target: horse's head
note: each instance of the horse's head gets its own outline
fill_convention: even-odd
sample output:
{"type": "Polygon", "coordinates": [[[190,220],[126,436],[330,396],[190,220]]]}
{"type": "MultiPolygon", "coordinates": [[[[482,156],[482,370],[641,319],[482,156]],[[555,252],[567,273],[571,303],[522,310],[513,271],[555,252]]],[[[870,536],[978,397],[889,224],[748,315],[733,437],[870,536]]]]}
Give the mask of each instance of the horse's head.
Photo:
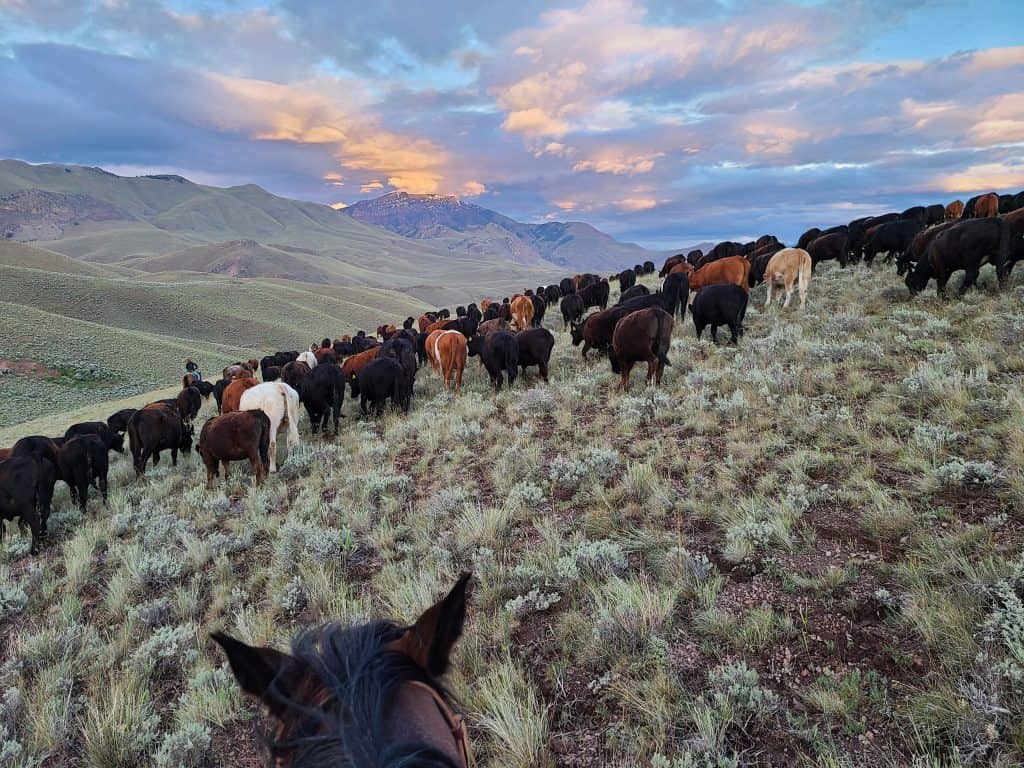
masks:
{"type": "Polygon", "coordinates": [[[468,768],[473,765],[463,720],[451,711],[448,693],[437,680],[448,669],[451,652],[463,629],[466,610],[466,593],[471,574],[464,574],[445,598],[426,610],[411,627],[401,627],[385,620],[354,627],[332,624],[303,633],[293,641],[291,655],[266,647],[255,647],[218,632],[211,637],[222,646],[241,689],[261,700],[274,720],[267,743],[276,766],[383,766],[414,765],[441,768],[468,768]]]}

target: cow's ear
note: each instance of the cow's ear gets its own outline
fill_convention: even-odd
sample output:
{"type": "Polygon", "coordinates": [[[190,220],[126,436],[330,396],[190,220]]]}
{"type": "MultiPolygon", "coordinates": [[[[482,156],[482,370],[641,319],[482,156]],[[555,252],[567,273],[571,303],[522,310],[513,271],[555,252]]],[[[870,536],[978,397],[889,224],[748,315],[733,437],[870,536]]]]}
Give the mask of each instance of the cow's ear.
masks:
{"type": "Polygon", "coordinates": [[[268,647],[252,646],[222,633],[212,633],[211,637],[225,650],[232,671],[241,689],[245,692],[258,698],[276,716],[282,716],[290,701],[294,698],[295,690],[305,671],[305,665],[290,655],[268,647]]]}
{"type": "Polygon", "coordinates": [[[447,596],[426,610],[395,644],[394,649],[404,653],[411,658],[432,676],[440,676],[447,670],[452,649],[462,633],[466,614],[467,587],[472,575],[467,572],[462,575],[447,596]]]}

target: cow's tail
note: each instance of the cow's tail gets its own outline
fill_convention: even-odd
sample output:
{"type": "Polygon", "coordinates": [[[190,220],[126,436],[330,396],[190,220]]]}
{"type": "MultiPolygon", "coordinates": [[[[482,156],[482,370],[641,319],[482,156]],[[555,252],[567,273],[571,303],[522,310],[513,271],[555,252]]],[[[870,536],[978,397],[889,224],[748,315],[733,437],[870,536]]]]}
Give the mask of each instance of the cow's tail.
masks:
{"type": "Polygon", "coordinates": [[[664,318],[667,314],[663,312],[656,312],[656,333],[652,343],[652,352],[662,365],[672,366],[667,356],[667,350],[661,350],[661,339],[664,326],[664,318]]]}
{"type": "Polygon", "coordinates": [[[297,407],[295,401],[289,397],[287,390],[282,389],[281,393],[284,401],[284,412],[288,422],[287,443],[289,450],[297,446],[299,442],[298,429],[298,418],[297,407]]]}
{"type": "Polygon", "coordinates": [[[1000,238],[998,252],[997,274],[1000,285],[1005,281],[1009,274],[1010,264],[1010,251],[1013,229],[1009,222],[1003,218],[997,217],[1000,227],[1000,238]]]}
{"type": "Polygon", "coordinates": [[[801,295],[805,294],[811,278],[811,271],[812,265],[811,258],[805,250],[800,256],[798,271],[798,288],[801,295]]]}

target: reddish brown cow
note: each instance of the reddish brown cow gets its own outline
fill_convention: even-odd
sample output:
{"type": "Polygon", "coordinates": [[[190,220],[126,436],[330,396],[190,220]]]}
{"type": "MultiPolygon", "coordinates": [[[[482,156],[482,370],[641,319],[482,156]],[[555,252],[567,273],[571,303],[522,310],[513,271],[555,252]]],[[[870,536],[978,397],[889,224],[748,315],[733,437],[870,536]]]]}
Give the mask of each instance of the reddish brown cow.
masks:
{"type": "Polygon", "coordinates": [[[694,271],[694,267],[683,258],[683,259],[672,266],[669,271],[669,274],[677,273],[690,274],[694,271]]]}
{"type": "Polygon", "coordinates": [[[445,326],[451,320],[445,319],[440,319],[434,322],[433,322],[426,328],[424,332],[430,334],[440,330],[445,330],[445,326]]]}
{"type": "Polygon", "coordinates": [[[346,382],[351,385],[353,397],[357,394],[357,377],[359,372],[368,363],[376,358],[381,348],[381,344],[349,357],[344,362],[342,366],[342,371],[346,382]]]}
{"type": "Polygon", "coordinates": [[[397,331],[396,327],[392,324],[386,324],[377,327],[376,332],[383,340],[388,341],[397,331]]]}
{"type": "Polygon", "coordinates": [[[689,300],[691,304],[699,289],[712,285],[732,284],[741,287],[744,291],[749,293],[748,278],[751,266],[749,261],[741,256],[730,256],[708,263],[689,274],[689,285],[690,289],[689,300]]]}
{"type": "Polygon", "coordinates": [[[428,327],[435,321],[428,316],[424,314],[419,317],[417,322],[420,332],[427,332],[428,327]]]}
{"type": "Polygon", "coordinates": [[[270,419],[262,410],[246,410],[229,413],[208,420],[202,428],[197,449],[207,471],[207,490],[212,490],[214,477],[218,475],[218,464],[222,467],[225,481],[227,480],[230,461],[249,459],[256,485],[261,485],[267,476],[269,463],[270,419]]]}
{"type": "Polygon", "coordinates": [[[497,331],[504,330],[508,330],[508,324],[503,318],[495,318],[494,319],[483,322],[478,325],[476,335],[482,336],[486,336],[497,331]]]}
{"type": "Polygon", "coordinates": [[[489,299],[484,299],[479,303],[479,308],[482,313],[485,313],[488,307],[495,302],[489,299]]]}
{"type": "Polygon", "coordinates": [[[686,257],[682,253],[668,257],[665,261],[659,273],[659,277],[665,277],[672,271],[674,267],[681,263],[686,263],[686,257]]]}
{"type": "Polygon", "coordinates": [[[467,341],[464,335],[457,331],[449,330],[433,331],[426,340],[426,351],[433,367],[441,376],[443,385],[445,389],[453,388],[456,394],[460,393],[463,373],[468,355],[468,348],[467,341]]]}
{"type": "Polygon", "coordinates": [[[958,199],[948,204],[945,208],[945,220],[950,221],[959,220],[963,214],[964,208],[964,203],[958,199]]]}
{"type": "Polygon", "coordinates": [[[530,297],[522,295],[517,295],[512,299],[510,304],[513,324],[520,330],[531,328],[535,309],[533,302],[530,297]]]}
{"type": "Polygon", "coordinates": [[[339,355],[332,347],[319,347],[314,353],[316,359],[318,364],[330,363],[337,364],[339,360],[339,355]]]}
{"type": "Polygon", "coordinates": [[[631,313],[618,322],[613,335],[610,356],[613,372],[620,373],[619,390],[628,392],[630,385],[630,374],[636,362],[646,362],[648,367],[647,378],[648,385],[654,380],[660,385],[665,365],[671,365],[666,355],[670,345],[673,323],[673,318],[661,308],[654,307],[631,313]]]}
{"type": "Polygon", "coordinates": [[[975,218],[987,218],[994,217],[999,215],[999,198],[997,194],[993,193],[988,193],[979,198],[975,205],[975,218]]]}
{"type": "Polygon", "coordinates": [[[247,390],[259,384],[255,378],[249,377],[234,379],[236,380],[230,382],[224,391],[222,402],[221,413],[225,414],[238,411],[240,406],[240,401],[243,393],[247,390]]]}

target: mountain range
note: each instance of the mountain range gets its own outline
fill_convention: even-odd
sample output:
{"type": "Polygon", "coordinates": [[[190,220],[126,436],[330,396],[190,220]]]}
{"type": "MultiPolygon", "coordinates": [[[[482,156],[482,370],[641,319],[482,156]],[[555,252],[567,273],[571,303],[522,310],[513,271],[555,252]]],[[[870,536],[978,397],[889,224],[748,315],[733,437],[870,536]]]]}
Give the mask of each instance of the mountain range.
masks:
{"type": "Polygon", "coordinates": [[[416,195],[404,192],[393,192],[376,198],[360,201],[342,210],[360,222],[383,228],[404,237],[425,241],[453,252],[477,254],[500,254],[515,262],[530,265],[554,265],[569,271],[607,271],[618,270],[653,257],[652,253],[635,244],[620,242],[590,225],[582,222],[547,222],[540,224],[522,223],[494,211],[453,196],[437,195],[416,195]]]}

